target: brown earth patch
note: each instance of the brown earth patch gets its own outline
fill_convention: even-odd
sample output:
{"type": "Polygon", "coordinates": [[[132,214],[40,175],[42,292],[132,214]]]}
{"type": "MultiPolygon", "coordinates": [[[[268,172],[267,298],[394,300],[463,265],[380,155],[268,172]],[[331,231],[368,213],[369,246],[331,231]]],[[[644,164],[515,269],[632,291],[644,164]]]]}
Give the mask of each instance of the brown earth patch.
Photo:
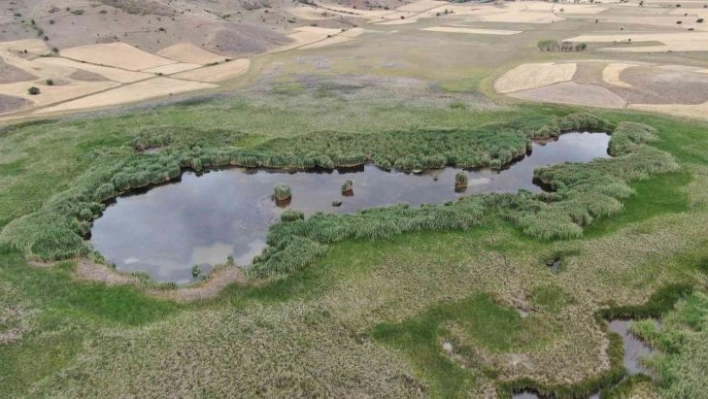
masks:
{"type": "Polygon", "coordinates": [[[26,108],[32,105],[32,102],[23,98],[19,97],[4,95],[0,94],[0,114],[1,114],[26,108]]]}
{"type": "MultiPolygon", "coordinates": [[[[182,302],[187,302],[215,298],[227,286],[231,284],[247,284],[249,281],[243,270],[236,266],[223,266],[217,268],[208,276],[207,280],[186,287],[173,289],[161,289],[151,288],[145,289],[146,294],[154,297],[182,302]]],[[[80,280],[99,282],[111,286],[132,284],[140,287],[141,281],[138,277],[126,273],[122,273],[105,265],[96,263],[88,259],[80,258],[76,260],[75,277],[80,280]]],[[[28,262],[32,267],[48,268],[53,266],[57,263],[32,262],[28,262]]]]}
{"type": "Polygon", "coordinates": [[[246,284],[248,280],[241,268],[234,266],[230,266],[217,269],[211,273],[206,281],[188,287],[170,290],[162,290],[152,289],[147,291],[150,295],[161,298],[182,302],[187,302],[214,298],[227,286],[234,283],[241,284],[246,284]]]}
{"type": "Polygon", "coordinates": [[[107,79],[102,76],[98,74],[87,71],[77,70],[67,77],[78,81],[95,82],[106,81],[107,79]]]}
{"type": "Polygon", "coordinates": [[[0,56],[0,84],[8,83],[12,83],[32,80],[37,79],[37,77],[21,69],[14,66],[7,64],[0,56]]]}
{"type": "Polygon", "coordinates": [[[686,72],[646,66],[639,66],[623,70],[620,75],[620,79],[633,87],[627,88],[613,87],[612,91],[623,97],[628,103],[645,104],[691,104],[695,105],[702,104],[708,101],[708,76],[697,73],[686,72]]]}
{"type": "Polygon", "coordinates": [[[233,55],[240,54],[253,54],[265,52],[272,48],[292,42],[285,36],[268,29],[255,25],[244,24],[243,26],[233,27],[229,27],[232,29],[220,29],[211,34],[204,46],[206,50],[219,53],[225,53],[233,55]]]}
{"type": "Polygon", "coordinates": [[[131,275],[122,273],[112,269],[105,265],[95,263],[87,259],[79,259],[76,263],[76,270],[75,268],[76,277],[80,279],[101,282],[111,286],[115,285],[136,284],[140,281],[135,277],[131,275]]]}
{"type": "Polygon", "coordinates": [[[577,65],[577,69],[573,77],[573,81],[579,84],[589,84],[602,86],[606,86],[606,84],[602,78],[602,73],[608,63],[603,62],[579,62],[577,65]]]}

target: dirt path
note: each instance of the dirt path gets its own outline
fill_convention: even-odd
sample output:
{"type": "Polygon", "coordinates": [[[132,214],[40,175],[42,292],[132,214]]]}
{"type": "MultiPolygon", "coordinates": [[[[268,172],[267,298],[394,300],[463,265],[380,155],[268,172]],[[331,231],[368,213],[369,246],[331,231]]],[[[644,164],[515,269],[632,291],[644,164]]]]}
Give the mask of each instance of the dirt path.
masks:
{"type": "MultiPolygon", "coordinates": [[[[209,275],[208,280],[184,287],[173,289],[165,289],[147,288],[142,290],[148,295],[152,297],[180,302],[188,302],[215,298],[227,286],[235,283],[244,285],[249,282],[242,268],[235,266],[226,266],[217,269],[209,275]]],[[[77,280],[103,283],[108,286],[129,285],[134,285],[139,288],[143,288],[139,278],[130,274],[120,272],[105,265],[96,263],[86,258],[75,259],[76,265],[74,275],[77,280]]],[[[50,268],[59,263],[29,262],[30,266],[41,268],[50,268]]]]}

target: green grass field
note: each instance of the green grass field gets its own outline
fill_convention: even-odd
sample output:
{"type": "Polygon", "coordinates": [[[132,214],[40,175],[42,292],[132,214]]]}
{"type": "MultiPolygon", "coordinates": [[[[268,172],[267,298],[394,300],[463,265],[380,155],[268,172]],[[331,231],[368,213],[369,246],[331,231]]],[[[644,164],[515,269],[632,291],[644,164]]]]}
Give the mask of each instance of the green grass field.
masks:
{"type": "Polygon", "coordinates": [[[292,87],[254,98],[219,98],[103,116],[90,116],[5,127],[0,133],[0,267],[0,394],[4,397],[223,397],[366,396],[389,397],[473,397],[507,392],[508,386],[533,386],[564,397],[613,378],[613,341],[596,318],[603,308],[634,309],[671,284],[691,285],[696,291],[665,313],[666,331],[639,331],[661,350],[650,362],[661,377],[655,382],[638,380],[607,392],[620,398],[628,392],[672,398],[699,397],[706,389],[700,372],[708,366],[703,356],[708,212],[708,123],[627,112],[592,111],[614,127],[628,121],[651,125],[653,141],[634,131],[616,134],[618,158],[597,164],[548,168],[541,177],[561,187],[552,198],[519,195],[467,200],[447,209],[377,211],[388,214],[287,222],[272,229],[273,242],[286,242],[285,249],[264,260],[276,275],[247,285],[230,285],[215,299],[184,304],[154,298],[138,285],[109,286],[76,278],[73,258],[49,267],[34,266],[30,258],[53,259],[88,254],[77,235],[101,209],[97,202],[125,189],[174,175],[180,166],[217,164],[220,149],[283,156],[279,166],[321,154],[345,162],[377,151],[418,162],[449,162],[452,155],[436,144],[467,145],[497,159],[507,159],[496,151],[523,148],[536,129],[580,110],[558,106],[514,105],[477,106],[468,100],[465,81],[443,89],[450,98],[437,102],[341,97],[345,89],[329,87],[293,96],[292,87]],[[371,227],[372,220],[417,220],[418,226],[388,230],[391,225],[371,227]],[[169,153],[151,156],[137,154],[135,148],[169,145],[169,153]],[[545,262],[561,256],[560,273],[551,273],[545,262]],[[117,173],[130,177],[126,187],[115,187],[117,173]],[[555,228],[573,228],[573,234],[544,235],[555,228]],[[332,226],[347,225],[350,231],[331,235],[332,226]],[[622,141],[622,134],[634,137],[635,142],[622,141]],[[110,180],[114,191],[101,186],[110,180]],[[481,140],[471,146],[468,137],[481,140]]]}

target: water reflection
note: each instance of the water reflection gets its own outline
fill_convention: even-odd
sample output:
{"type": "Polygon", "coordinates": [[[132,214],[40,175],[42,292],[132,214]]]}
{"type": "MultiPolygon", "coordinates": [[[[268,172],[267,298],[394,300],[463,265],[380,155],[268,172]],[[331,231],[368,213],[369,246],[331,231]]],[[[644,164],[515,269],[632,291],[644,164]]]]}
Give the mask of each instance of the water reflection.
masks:
{"type": "Polygon", "coordinates": [[[228,255],[233,256],[237,264],[246,265],[263,249],[268,228],[286,208],[277,207],[271,197],[276,182],[291,185],[293,197],[287,207],[301,210],[309,215],[319,211],[337,213],[350,213],[361,209],[406,202],[416,205],[449,201],[464,195],[497,192],[516,192],[521,189],[537,192],[542,190],[532,182],[534,168],[562,162],[586,162],[599,157],[607,157],[609,136],[605,134],[567,133],[554,142],[534,144],[531,154],[503,171],[481,170],[469,172],[468,189],[463,193],[454,192],[455,175],[460,169],[451,168],[414,174],[383,171],[370,164],[355,170],[337,171],[329,173],[292,173],[235,169],[212,171],[199,176],[192,172],[185,172],[180,181],[151,189],[144,193],[119,198],[93,223],[91,243],[109,260],[125,271],[145,271],[158,281],[188,282],[192,280],[191,266],[198,263],[207,273],[213,264],[225,262],[228,255]],[[340,186],[347,178],[354,181],[353,195],[343,197],[340,186]],[[333,206],[333,201],[342,201],[340,206],[333,206]]]}

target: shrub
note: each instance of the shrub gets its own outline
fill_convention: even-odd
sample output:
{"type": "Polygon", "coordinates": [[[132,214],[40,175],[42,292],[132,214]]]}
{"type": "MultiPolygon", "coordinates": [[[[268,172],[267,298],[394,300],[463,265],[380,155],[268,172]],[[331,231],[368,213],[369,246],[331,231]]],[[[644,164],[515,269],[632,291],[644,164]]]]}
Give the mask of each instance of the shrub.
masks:
{"type": "Polygon", "coordinates": [[[274,198],[278,201],[284,201],[290,199],[292,196],[291,192],[291,188],[287,185],[280,183],[279,183],[275,185],[274,190],[274,198]]]}
{"type": "Polygon", "coordinates": [[[560,47],[560,45],[558,41],[554,40],[542,40],[538,42],[537,47],[542,51],[546,51],[548,52],[553,51],[557,51],[560,47]]]}
{"type": "Polygon", "coordinates": [[[40,94],[41,91],[40,90],[38,87],[33,86],[28,89],[28,93],[31,95],[36,95],[40,94]]]}
{"type": "Polygon", "coordinates": [[[54,81],[52,79],[48,79],[45,81],[46,85],[51,86],[55,85],[54,84],[54,81]]]}
{"type": "Polygon", "coordinates": [[[703,18],[699,18],[695,21],[698,23],[703,23],[704,21],[704,19],[703,18]]]}

